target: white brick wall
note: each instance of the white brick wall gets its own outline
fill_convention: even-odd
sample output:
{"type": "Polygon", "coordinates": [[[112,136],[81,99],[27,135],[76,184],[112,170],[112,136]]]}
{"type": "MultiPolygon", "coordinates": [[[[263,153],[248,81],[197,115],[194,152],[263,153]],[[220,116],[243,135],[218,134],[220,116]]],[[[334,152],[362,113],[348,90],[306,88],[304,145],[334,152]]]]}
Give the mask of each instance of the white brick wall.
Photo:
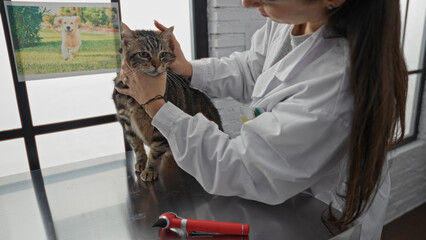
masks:
{"type": "MultiPolygon", "coordinates": [[[[386,219],[389,222],[416,207],[420,205],[426,201],[426,93],[425,91],[422,107],[422,113],[420,123],[420,130],[418,140],[395,150],[390,154],[391,172],[391,179],[392,183],[391,196],[386,219]]],[[[208,0],[208,6],[209,32],[210,56],[217,57],[227,56],[234,51],[244,51],[250,47],[250,39],[253,33],[264,24],[265,19],[259,15],[255,9],[244,9],[241,5],[241,0],[208,0]]],[[[225,131],[232,136],[237,136],[241,125],[239,111],[239,103],[229,99],[215,99],[214,102],[218,107],[223,119],[225,131]]]]}
{"type": "Polygon", "coordinates": [[[212,1],[208,1],[208,17],[209,25],[208,23],[209,32],[210,56],[217,57],[227,56],[234,51],[244,51],[250,47],[250,40],[253,33],[265,23],[265,18],[259,15],[256,9],[248,9],[241,7],[241,0],[214,0],[212,1]]]}
{"type": "Polygon", "coordinates": [[[423,99],[418,137],[416,141],[405,145],[392,152],[390,161],[391,167],[391,183],[392,181],[391,195],[386,220],[389,222],[399,217],[405,213],[426,202],[426,89],[423,89],[423,99]]]}
{"type": "MultiPolygon", "coordinates": [[[[209,54],[213,57],[220,57],[229,56],[232,52],[239,51],[244,51],[250,48],[250,40],[253,33],[265,23],[265,19],[257,13],[256,9],[246,9],[241,6],[241,0],[212,0],[208,2],[208,18],[209,40],[209,54]]],[[[214,102],[218,109],[222,118],[224,130],[233,137],[238,136],[241,125],[240,111],[239,110],[242,104],[230,98],[224,99],[215,99],[214,102]]]]}

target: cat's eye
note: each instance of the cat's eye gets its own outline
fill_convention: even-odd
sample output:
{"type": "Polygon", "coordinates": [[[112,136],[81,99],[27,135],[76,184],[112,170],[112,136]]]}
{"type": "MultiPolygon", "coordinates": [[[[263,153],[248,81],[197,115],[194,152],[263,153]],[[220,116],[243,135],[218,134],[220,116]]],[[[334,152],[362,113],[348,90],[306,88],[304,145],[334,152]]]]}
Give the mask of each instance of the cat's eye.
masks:
{"type": "Polygon", "coordinates": [[[161,52],[159,56],[161,58],[165,58],[163,57],[167,56],[167,52],[161,52]]]}
{"type": "Polygon", "coordinates": [[[146,52],[140,52],[138,53],[140,57],[144,58],[148,58],[151,56],[146,52]]]}

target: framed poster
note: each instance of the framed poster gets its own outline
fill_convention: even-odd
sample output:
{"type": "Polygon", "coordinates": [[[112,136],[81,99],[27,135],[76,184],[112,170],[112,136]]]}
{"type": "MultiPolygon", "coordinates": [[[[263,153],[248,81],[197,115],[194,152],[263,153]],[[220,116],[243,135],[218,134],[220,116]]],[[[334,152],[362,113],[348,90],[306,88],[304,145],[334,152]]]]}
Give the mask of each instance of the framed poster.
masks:
{"type": "Polygon", "coordinates": [[[118,2],[106,3],[77,3],[4,1],[9,29],[9,35],[11,40],[15,62],[15,69],[20,82],[24,81],[72,76],[113,72],[119,72],[121,56],[118,51],[120,44],[120,25],[119,6],[118,2]]]}

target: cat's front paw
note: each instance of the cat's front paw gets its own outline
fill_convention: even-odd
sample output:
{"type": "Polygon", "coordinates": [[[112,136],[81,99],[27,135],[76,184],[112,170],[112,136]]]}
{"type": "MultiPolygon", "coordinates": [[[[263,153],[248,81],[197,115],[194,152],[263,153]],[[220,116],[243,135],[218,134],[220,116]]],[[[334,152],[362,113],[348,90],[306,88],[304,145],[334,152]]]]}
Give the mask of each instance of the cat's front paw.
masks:
{"type": "Polygon", "coordinates": [[[158,177],[158,171],[147,170],[143,170],[140,176],[143,181],[153,181],[157,179],[158,177]]]}
{"type": "Polygon", "coordinates": [[[135,165],[135,171],[138,175],[139,174],[143,171],[145,166],[145,162],[143,161],[137,161],[135,165]]]}

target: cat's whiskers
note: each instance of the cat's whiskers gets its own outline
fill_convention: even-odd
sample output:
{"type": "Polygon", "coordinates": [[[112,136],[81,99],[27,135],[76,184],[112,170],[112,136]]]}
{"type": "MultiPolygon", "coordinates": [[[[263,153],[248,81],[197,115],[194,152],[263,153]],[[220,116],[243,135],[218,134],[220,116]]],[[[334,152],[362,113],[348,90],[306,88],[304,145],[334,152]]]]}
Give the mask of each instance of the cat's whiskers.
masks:
{"type": "Polygon", "coordinates": [[[133,74],[134,72],[132,68],[131,68],[127,62],[126,60],[125,63],[129,69],[130,69],[133,74]]]}

